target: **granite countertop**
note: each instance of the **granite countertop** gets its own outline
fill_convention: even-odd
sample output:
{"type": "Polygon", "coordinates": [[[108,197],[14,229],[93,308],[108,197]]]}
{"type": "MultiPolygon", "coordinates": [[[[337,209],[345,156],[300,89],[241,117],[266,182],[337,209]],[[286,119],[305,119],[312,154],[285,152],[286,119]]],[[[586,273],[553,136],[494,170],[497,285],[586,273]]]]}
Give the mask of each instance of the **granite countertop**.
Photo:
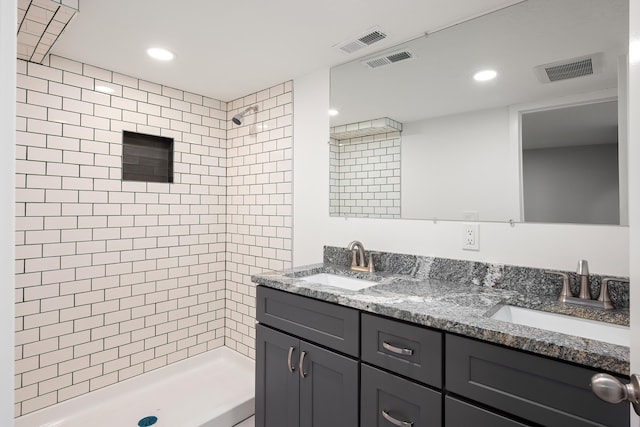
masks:
{"type": "Polygon", "coordinates": [[[338,304],[368,312],[406,321],[543,355],[623,375],[629,375],[629,347],[564,334],[492,319],[491,315],[505,304],[564,314],[629,326],[629,310],[605,310],[561,304],[553,298],[520,292],[435,279],[421,279],[399,274],[377,273],[358,273],[345,268],[318,264],[283,271],[269,272],[252,276],[252,281],[261,285],[338,304]],[[319,273],[330,273],[376,281],[379,285],[356,291],[307,282],[299,278],[319,273]]]}

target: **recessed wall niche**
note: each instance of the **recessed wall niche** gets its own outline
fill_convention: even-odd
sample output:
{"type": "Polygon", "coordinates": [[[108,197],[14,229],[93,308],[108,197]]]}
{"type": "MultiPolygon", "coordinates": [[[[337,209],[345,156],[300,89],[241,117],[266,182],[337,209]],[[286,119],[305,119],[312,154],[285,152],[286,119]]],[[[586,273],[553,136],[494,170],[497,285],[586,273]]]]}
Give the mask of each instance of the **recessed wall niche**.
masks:
{"type": "Polygon", "coordinates": [[[164,137],[127,131],[123,131],[122,179],[130,181],[161,182],[173,183],[173,154],[174,142],[173,138],[164,137]]]}

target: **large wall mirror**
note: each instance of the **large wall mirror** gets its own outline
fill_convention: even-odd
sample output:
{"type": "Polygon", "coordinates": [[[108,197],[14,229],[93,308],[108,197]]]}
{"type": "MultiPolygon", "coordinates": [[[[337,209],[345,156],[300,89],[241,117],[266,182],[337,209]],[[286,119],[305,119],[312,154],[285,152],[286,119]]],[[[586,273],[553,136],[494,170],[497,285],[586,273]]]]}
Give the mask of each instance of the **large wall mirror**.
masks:
{"type": "Polygon", "coordinates": [[[339,216],[480,221],[565,223],[627,225],[626,75],[628,44],[628,0],[528,0],[332,68],[331,73],[331,107],[339,113],[331,118],[330,215],[339,216]],[[475,73],[485,70],[496,71],[493,79],[474,80],[475,73]]]}

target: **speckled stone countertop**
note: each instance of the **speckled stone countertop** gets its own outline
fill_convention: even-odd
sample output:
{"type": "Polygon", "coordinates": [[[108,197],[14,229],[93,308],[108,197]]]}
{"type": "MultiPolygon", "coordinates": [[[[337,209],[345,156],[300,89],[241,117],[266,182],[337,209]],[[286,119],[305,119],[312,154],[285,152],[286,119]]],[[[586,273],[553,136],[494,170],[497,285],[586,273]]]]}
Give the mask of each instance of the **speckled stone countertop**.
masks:
{"type": "MultiPolygon", "coordinates": [[[[408,274],[395,271],[385,271],[374,273],[357,273],[335,263],[328,264],[325,255],[325,263],[299,267],[290,270],[264,273],[252,276],[252,280],[257,284],[346,306],[368,312],[406,321],[551,357],[622,375],[629,375],[629,347],[554,332],[493,319],[489,317],[505,304],[571,315],[623,325],[629,325],[629,314],[627,309],[605,310],[561,304],[548,295],[534,293],[527,290],[504,289],[497,286],[478,285],[466,280],[446,280],[434,278],[424,274],[408,274]],[[378,285],[356,291],[304,281],[299,278],[319,273],[330,273],[376,281],[378,285]]],[[[489,268],[484,274],[496,276],[489,268]]]]}

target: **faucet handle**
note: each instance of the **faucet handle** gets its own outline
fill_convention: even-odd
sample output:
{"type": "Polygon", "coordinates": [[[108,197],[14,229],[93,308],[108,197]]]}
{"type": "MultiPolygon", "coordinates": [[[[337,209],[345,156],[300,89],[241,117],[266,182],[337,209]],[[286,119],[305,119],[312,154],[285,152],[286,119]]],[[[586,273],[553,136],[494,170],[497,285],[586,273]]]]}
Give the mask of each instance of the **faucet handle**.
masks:
{"type": "Polygon", "coordinates": [[[374,265],[373,258],[373,254],[378,255],[378,253],[376,252],[369,252],[368,263],[368,269],[369,273],[372,273],[376,271],[374,265]]]}
{"type": "Polygon", "coordinates": [[[630,283],[628,279],[608,277],[602,279],[601,284],[600,292],[599,296],[597,300],[602,303],[602,307],[605,309],[614,309],[615,307],[612,302],[610,298],[608,285],[610,281],[614,281],[626,283],[630,283]]]}
{"type": "Polygon", "coordinates": [[[570,281],[568,273],[559,271],[553,271],[549,270],[544,272],[545,274],[558,275],[562,277],[563,281],[562,289],[560,294],[557,300],[561,302],[566,302],[566,297],[572,297],[573,295],[570,288],[570,281]]]}

